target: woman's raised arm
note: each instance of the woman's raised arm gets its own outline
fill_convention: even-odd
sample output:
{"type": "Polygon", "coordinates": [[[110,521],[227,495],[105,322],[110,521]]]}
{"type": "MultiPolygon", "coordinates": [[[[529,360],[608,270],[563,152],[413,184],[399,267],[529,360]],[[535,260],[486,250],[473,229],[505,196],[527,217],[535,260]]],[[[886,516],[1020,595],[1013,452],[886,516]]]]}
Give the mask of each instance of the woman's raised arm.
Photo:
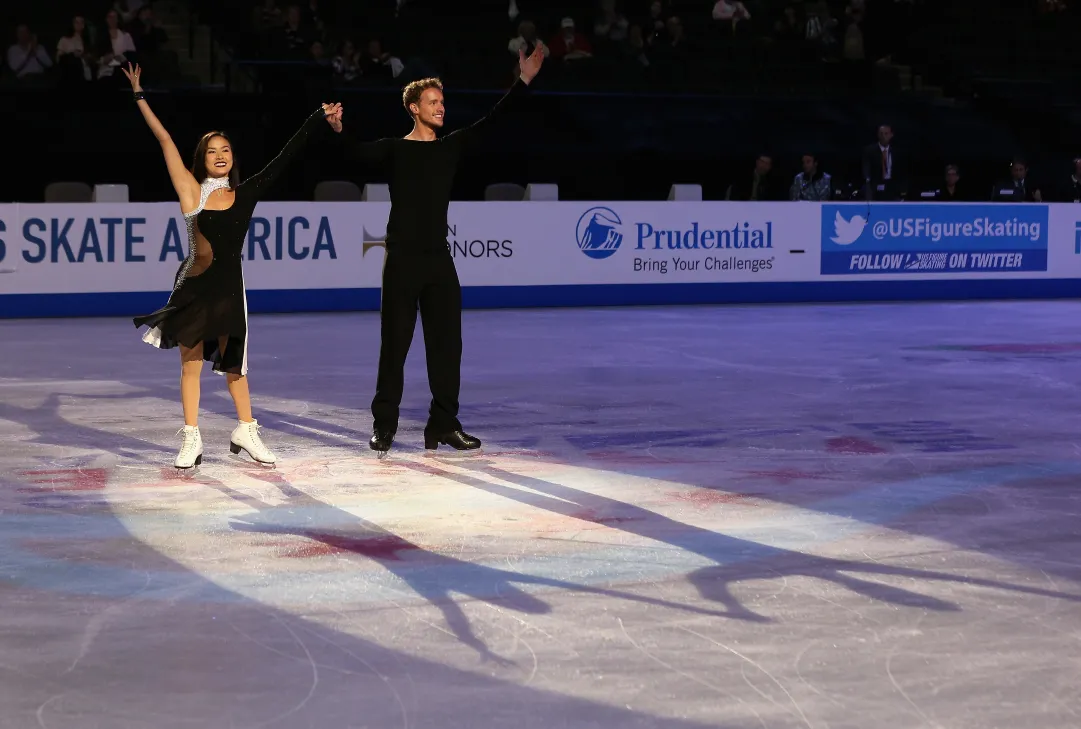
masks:
{"type": "Polygon", "coordinates": [[[199,185],[184,163],[170,135],[150,108],[144,97],[140,82],[141,68],[137,65],[133,68],[130,63],[127,68],[122,70],[131,83],[138,107],[144,119],[160,145],[172,183],[180,201],[182,212],[186,213],[195,209],[199,202],[199,185]]]}

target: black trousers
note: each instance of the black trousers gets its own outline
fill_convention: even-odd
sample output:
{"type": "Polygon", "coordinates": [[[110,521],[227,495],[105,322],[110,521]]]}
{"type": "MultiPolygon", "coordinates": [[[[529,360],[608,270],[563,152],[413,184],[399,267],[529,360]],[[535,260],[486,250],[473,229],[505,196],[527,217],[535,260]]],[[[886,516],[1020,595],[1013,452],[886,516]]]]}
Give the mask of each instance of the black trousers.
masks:
{"type": "Polygon", "coordinates": [[[432,396],[426,432],[440,434],[462,429],[458,419],[462,346],[461,329],[461,288],[450,250],[427,255],[405,254],[394,251],[387,251],[382,276],[381,309],[381,344],[376,391],[371,407],[376,429],[393,434],[397,429],[404,386],[404,367],[415,329],[418,307],[420,312],[426,356],[427,373],[432,396]]]}

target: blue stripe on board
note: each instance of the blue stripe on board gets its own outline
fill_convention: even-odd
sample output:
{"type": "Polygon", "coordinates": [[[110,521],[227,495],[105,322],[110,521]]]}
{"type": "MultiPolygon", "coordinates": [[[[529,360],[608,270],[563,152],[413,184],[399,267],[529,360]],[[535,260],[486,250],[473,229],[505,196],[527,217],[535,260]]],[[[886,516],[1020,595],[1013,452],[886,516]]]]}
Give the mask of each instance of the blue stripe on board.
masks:
{"type": "MultiPolygon", "coordinates": [[[[463,303],[466,308],[507,308],[713,304],[805,303],[991,299],[1045,299],[1078,297],[1081,287],[1076,279],[985,280],[924,280],[727,283],[518,286],[484,286],[463,288],[463,303]]],[[[124,293],[32,294],[0,294],[0,318],[70,317],[83,316],[130,316],[149,313],[166,304],[166,292],[130,292],[124,293]]],[[[247,292],[250,313],[274,313],[378,310],[380,299],[380,289],[318,289],[256,290],[247,292]]]]}

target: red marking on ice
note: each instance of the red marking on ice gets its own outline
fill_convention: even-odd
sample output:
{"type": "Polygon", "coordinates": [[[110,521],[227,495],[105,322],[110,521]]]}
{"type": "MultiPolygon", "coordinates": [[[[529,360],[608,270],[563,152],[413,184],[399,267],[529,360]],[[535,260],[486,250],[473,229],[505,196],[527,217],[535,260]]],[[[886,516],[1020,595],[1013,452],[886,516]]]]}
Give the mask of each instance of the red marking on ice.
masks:
{"type": "Polygon", "coordinates": [[[419,550],[418,546],[394,535],[366,537],[349,537],[340,535],[324,534],[311,532],[298,535],[310,539],[311,543],[297,546],[293,543],[288,543],[289,549],[281,554],[282,557],[303,559],[342,554],[356,554],[377,560],[398,561],[402,558],[397,554],[404,551],[419,550]]]}
{"type": "Polygon", "coordinates": [[[32,492],[36,493],[47,492],[84,491],[104,490],[108,481],[108,473],[106,469],[99,468],[75,469],[30,471],[18,472],[19,476],[27,477],[28,482],[35,484],[59,484],[55,486],[42,486],[19,489],[20,492],[32,492]]]}
{"type": "Polygon", "coordinates": [[[858,454],[878,454],[887,452],[887,449],[881,447],[870,441],[861,438],[848,436],[850,437],[839,437],[831,438],[826,441],[826,447],[827,451],[835,453],[858,454]]]}
{"type": "Polygon", "coordinates": [[[700,508],[707,508],[718,504],[737,503],[748,505],[758,505],[752,500],[759,495],[754,494],[736,493],[704,489],[697,489],[686,492],[668,492],[668,497],[675,501],[687,502],[700,508]]]}
{"type": "Polygon", "coordinates": [[[781,470],[761,471],[753,471],[745,472],[746,476],[754,478],[770,479],[782,483],[789,483],[793,481],[804,480],[821,479],[830,478],[826,475],[807,472],[790,469],[779,469],[781,470]]]}

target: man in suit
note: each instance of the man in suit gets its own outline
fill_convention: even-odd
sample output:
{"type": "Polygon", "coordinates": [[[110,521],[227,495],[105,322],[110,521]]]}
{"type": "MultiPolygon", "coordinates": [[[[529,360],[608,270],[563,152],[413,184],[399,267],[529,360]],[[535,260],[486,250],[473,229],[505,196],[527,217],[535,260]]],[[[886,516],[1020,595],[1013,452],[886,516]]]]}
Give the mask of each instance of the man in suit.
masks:
{"type": "Polygon", "coordinates": [[[772,158],[766,154],[760,154],[756,159],[753,173],[742,177],[730,185],[725,196],[727,200],[742,201],[777,201],[785,199],[777,185],[772,172],[772,158]]]}
{"type": "Polygon", "coordinates": [[[1073,173],[1066,177],[1060,188],[1058,196],[1058,201],[1066,203],[1081,203],[1081,157],[1073,159],[1073,173]]]}
{"type": "Polygon", "coordinates": [[[1027,162],[1021,159],[1015,159],[1011,165],[1010,179],[997,183],[992,191],[992,201],[1017,203],[1028,202],[1042,202],[1042,194],[1038,186],[1029,179],[1029,170],[1027,162]]]}
{"type": "Polygon", "coordinates": [[[864,148],[862,156],[862,170],[867,200],[882,201],[896,201],[905,198],[907,187],[902,160],[895,153],[894,145],[892,145],[893,131],[889,123],[878,127],[877,142],[864,148]]]}

